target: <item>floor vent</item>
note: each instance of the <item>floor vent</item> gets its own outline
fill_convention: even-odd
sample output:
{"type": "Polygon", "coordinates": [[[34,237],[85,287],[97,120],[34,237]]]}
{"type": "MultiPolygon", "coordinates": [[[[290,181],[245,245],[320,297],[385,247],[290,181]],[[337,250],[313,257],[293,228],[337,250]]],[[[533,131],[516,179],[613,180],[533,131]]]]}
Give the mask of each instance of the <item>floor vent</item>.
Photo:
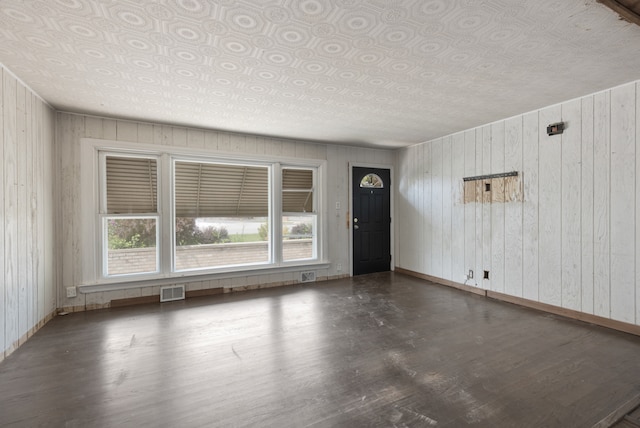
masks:
{"type": "Polygon", "coordinates": [[[185,285],[173,285],[175,286],[162,287],[160,291],[160,301],[163,302],[173,301],[180,300],[185,300],[185,285]]]}
{"type": "Polygon", "coordinates": [[[306,272],[301,272],[300,278],[300,282],[304,283],[308,282],[312,282],[316,281],[316,275],[315,271],[310,271],[306,272]]]}

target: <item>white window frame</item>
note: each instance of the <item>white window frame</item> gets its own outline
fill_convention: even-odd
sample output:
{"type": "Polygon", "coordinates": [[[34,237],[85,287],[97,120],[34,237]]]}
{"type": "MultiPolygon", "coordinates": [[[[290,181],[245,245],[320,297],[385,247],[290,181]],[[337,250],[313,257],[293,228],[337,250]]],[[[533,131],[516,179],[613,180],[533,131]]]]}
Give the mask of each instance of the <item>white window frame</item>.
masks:
{"type": "Polygon", "coordinates": [[[101,221],[101,227],[102,231],[101,236],[101,244],[99,245],[102,256],[101,258],[102,262],[102,277],[105,278],[128,277],[133,277],[149,275],[156,275],[160,273],[161,269],[160,254],[162,247],[160,237],[160,215],[144,214],[137,215],[133,214],[99,214],[101,221]],[[110,219],[154,219],[156,222],[156,269],[153,271],[139,272],[120,274],[108,274],[108,231],[107,224],[110,219]]]}
{"type": "Polygon", "coordinates": [[[273,197],[275,184],[273,179],[274,171],[274,163],[266,162],[244,161],[232,160],[215,156],[200,157],[173,155],[171,157],[171,190],[170,194],[171,200],[170,212],[171,232],[171,272],[177,274],[182,274],[192,272],[224,271],[229,269],[240,270],[253,267],[263,267],[273,265],[276,260],[273,242],[274,238],[270,232],[268,243],[268,260],[265,262],[260,262],[244,264],[227,265],[218,267],[206,267],[190,269],[177,269],[176,264],[176,255],[177,247],[175,241],[175,172],[176,162],[183,162],[204,163],[218,165],[266,167],[267,171],[268,182],[267,186],[268,192],[268,210],[267,221],[271,230],[274,222],[273,205],[273,197]]]}
{"type": "Polygon", "coordinates": [[[97,268],[97,278],[104,280],[115,278],[136,278],[140,279],[157,277],[162,271],[162,261],[163,241],[161,232],[162,228],[162,222],[161,209],[164,198],[161,191],[163,182],[162,171],[163,167],[161,156],[156,153],[141,153],[116,150],[103,150],[99,149],[96,151],[98,164],[98,190],[99,194],[97,216],[98,229],[96,233],[98,237],[97,259],[99,262],[97,268]],[[118,157],[140,159],[152,159],[156,161],[157,186],[156,205],[156,211],[147,213],[123,214],[109,214],[107,207],[107,186],[106,161],[107,157],[118,157]],[[139,219],[152,218],[156,220],[156,271],[140,272],[135,273],[108,275],[108,249],[107,220],[112,219],[139,219]]]}
{"type": "MultiPolygon", "coordinates": [[[[327,164],[326,160],[275,157],[266,155],[247,155],[219,153],[185,147],[130,143],[81,137],[80,209],[80,236],[78,246],[80,273],[73,284],[91,291],[116,290],[151,285],[175,284],[176,278],[191,278],[195,281],[201,280],[295,271],[303,267],[319,269],[330,267],[327,259],[326,172],[327,164]],[[271,166],[269,171],[270,252],[271,262],[267,264],[251,265],[235,265],[231,267],[176,271],[174,264],[174,208],[173,170],[174,160],[184,160],[242,165],[271,166]],[[100,156],[102,152],[117,156],[151,158],[157,158],[157,196],[158,200],[157,225],[157,240],[158,272],[105,276],[106,261],[103,246],[103,207],[106,207],[105,176],[101,176],[100,156]],[[314,173],[314,209],[316,218],[315,233],[314,259],[283,261],[282,250],[282,225],[281,174],[282,168],[312,169],[314,173]]],[[[302,213],[290,213],[297,216],[302,213]]]]}
{"type": "MultiPolygon", "coordinates": [[[[280,212],[280,226],[282,227],[283,218],[287,216],[296,217],[307,217],[312,219],[313,230],[312,239],[314,243],[312,257],[300,259],[284,260],[284,251],[279,252],[283,258],[282,263],[285,264],[298,263],[309,260],[316,260],[318,257],[318,246],[317,242],[319,234],[318,233],[319,214],[318,185],[318,170],[314,168],[304,167],[299,165],[283,164],[279,164],[279,172],[285,169],[306,170],[312,170],[312,187],[310,190],[312,191],[313,199],[312,204],[313,208],[313,212],[280,212]]],[[[281,246],[284,237],[282,229],[280,230],[279,239],[281,246]]],[[[279,188],[281,194],[287,191],[281,187],[279,188]]],[[[281,202],[279,206],[283,206],[281,202]]]]}

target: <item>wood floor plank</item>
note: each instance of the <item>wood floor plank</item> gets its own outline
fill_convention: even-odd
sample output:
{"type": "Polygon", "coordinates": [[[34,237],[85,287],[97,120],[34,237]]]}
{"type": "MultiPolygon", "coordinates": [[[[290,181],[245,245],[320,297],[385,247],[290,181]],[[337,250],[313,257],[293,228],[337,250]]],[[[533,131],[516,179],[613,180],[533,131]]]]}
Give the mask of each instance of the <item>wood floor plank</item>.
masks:
{"type": "Polygon", "coordinates": [[[474,295],[400,274],[385,273],[313,284],[203,297],[176,302],[76,313],[53,319],[0,365],[0,426],[76,426],[107,427],[125,426],[304,427],[454,427],[471,426],[504,427],[591,427],[640,392],[639,337],[474,295]]]}

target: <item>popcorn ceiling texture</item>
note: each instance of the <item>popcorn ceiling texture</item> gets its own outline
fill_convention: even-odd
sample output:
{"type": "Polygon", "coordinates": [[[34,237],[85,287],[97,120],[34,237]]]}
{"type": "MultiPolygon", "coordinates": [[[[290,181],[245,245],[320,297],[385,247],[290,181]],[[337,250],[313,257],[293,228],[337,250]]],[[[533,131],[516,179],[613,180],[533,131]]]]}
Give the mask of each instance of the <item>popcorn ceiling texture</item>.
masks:
{"type": "Polygon", "coordinates": [[[638,79],[640,67],[640,27],[623,21],[613,12],[592,0],[366,0],[153,0],[5,0],[0,3],[0,61],[54,107],[61,110],[287,138],[388,147],[417,143],[638,79]]]}

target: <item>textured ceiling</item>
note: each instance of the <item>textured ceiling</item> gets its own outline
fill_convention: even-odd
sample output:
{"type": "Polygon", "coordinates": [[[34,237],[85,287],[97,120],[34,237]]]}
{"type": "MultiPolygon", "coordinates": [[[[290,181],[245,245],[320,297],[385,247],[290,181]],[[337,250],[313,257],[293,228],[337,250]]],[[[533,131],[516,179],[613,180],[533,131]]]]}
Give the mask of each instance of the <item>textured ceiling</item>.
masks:
{"type": "Polygon", "coordinates": [[[61,110],[291,138],[385,147],[396,147],[419,142],[545,106],[640,78],[640,27],[619,19],[619,15],[591,0],[101,0],[0,0],[0,61],[52,105],[61,110]]]}

